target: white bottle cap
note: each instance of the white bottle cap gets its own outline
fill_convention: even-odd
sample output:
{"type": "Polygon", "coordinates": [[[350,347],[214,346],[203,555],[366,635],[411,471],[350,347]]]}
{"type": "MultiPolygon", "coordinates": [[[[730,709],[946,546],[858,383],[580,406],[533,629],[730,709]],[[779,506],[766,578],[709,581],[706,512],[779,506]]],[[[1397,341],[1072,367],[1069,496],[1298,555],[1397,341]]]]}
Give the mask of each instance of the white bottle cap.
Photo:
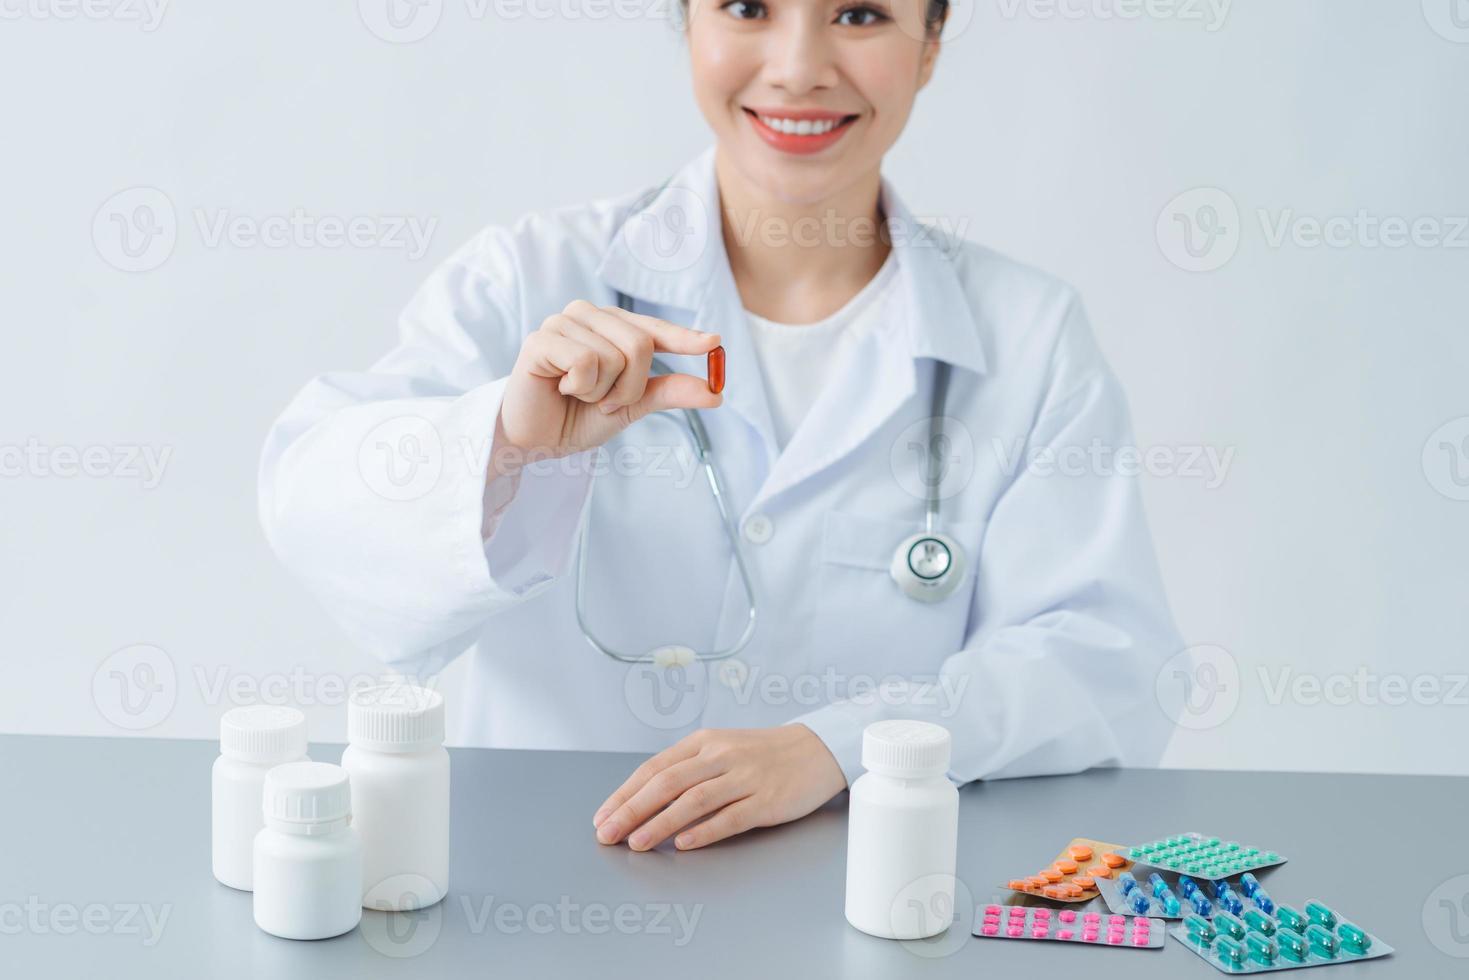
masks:
{"type": "Polygon", "coordinates": [[[225,713],[220,722],[220,746],[222,755],[245,762],[265,764],[289,762],[305,756],[307,747],[306,721],[302,712],[292,707],[268,705],[254,705],[234,708],[225,713]]]}
{"type": "Polygon", "coordinates": [[[404,683],[391,682],[354,692],[348,704],[348,740],[353,745],[382,752],[412,752],[442,744],[445,734],[444,699],[438,692],[404,683]]]}
{"type": "Polygon", "coordinates": [[[277,766],[266,772],[263,790],[263,815],[268,825],[283,825],[287,828],[310,834],[313,826],[348,820],[351,810],[351,794],[348,774],[341,766],[313,761],[300,761],[277,766]]]}
{"type": "Polygon", "coordinates": [[[951,736],[946,728],[932,723],[910,720],[890,720],[873,723],[865,728],[863,737],[862,764],[870,772],[898,778],[919,778],[943,775],[948,771],[951,755],[951,736]]]}

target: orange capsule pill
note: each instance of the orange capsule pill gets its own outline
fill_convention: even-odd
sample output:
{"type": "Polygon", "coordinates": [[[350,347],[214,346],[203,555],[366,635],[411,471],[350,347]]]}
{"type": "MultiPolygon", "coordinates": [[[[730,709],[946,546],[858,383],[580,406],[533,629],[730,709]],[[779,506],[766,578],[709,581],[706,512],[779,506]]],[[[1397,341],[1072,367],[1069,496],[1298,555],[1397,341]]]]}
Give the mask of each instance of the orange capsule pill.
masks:
{"type": "Polygon", "coordinates": [[[1025,891],[1031,887],[1027,879],[1012,879],[1007,884],[1008,889],[1020,891],[1025,891]]]}
{"type": "Polygon", "coordinates": [[[1057,885],[1047,886],[1043,891],[1043,895],[1048,898],[1057,899],[1067,897],[1067,891],[1063,886],[1057,885]]]}
{"type": "Polygon", "coordinates": [[[1047,882],[1052,884],[1060,882],[1064,876],[1062,873],[1053,869],[1047,869],[1040,872],[1038,877],[1043,877],[1047,882]]]}
{"type": "Polygon", "coordinates": [[[1053,869],[1064,874],[1073,874],[1077,872],[1078,866],[1076,862],[1062,859],[1054,863],[1053,869]]]}
{"type": "Polygon", "coordinates": [[[1028,879],[1028,880],[1032,888],[1043,888],[1050,884],[1050,882],[1047,878],[1040,876],[1034,876],[1028,879]]]}
{"type": "Polygon", "coordinates": [[[1088,876],[1077,876],[1071,879],[1071,883],[1084,890],[1095,887],[1095,883],[1093,878],[1088,876]]]}
{"type": "Polygon", "coordinates": [[[1101,861],[1110,868],[1117,868],[1121,867],[1126,863],[1126,859],[1116,853],[1106,852],[1101,855],[1101,861]]]}
{"type": "Polygon", "coordinates": [[[1097,864],[1086,869],[1086,874],[1091,877],[1096,878],[1110,878],[1113,870],[1102,864],[1097,864]]]}
{"type": "Polygon", "coordinates": [[[707,373],[709,389],[713,393],[721,393],[725,385],[726,369],[726,362],[725,351],[722,345],[716,347],[707,354],[707,373]]]}
{"type": "Polygon", "coordinates": [[[1079,862],[1082,862],[1091,860],[1093,853],[1091,848],[1084,845],[1076,845],[1068,848],[1068,852],[1073,859],[1079,862]]]}
{"type": "Polygon", "coordinates": [[[1065,889],[1066,897],[1075,898],[1080,897],[1084,894],[1085,890],[1082,886],[1073,882],[1069,882],[1058,886],[1065,889]]]}

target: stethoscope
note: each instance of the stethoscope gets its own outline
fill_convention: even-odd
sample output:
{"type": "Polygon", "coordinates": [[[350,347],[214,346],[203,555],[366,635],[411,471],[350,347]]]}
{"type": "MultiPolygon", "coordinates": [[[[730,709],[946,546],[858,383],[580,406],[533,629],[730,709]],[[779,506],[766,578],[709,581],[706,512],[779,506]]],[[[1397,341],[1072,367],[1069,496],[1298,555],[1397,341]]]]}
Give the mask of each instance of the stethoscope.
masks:
{"type": "MultiPolygon", "coordinates": [[[[919,602],[935,603],[951,595],[964,577],[964,551],[954,538],[937,530],[942,476],[936,464],[944,445],[943,419],[951,365],[936,361],[924,471],[926,494],[924,528],[897,544],[890,567],[890,575],[902,593],[919,602]]],[[[757,616],[757,604],[752,583],[706,429],[696,410],[682,409],[695,453],[707,477],[731,549],[749,610],[742,632],[732,644],[710,652],[703,652],[678,644],[664,645],[639,656],[621,652],[600,641],[590,627],[584,606],[588,529],[586,525],[592,509],[589,497],[579,539],[574,601],[579,629],[592,648],[614,660],[634,664],[654,664],[666,667],[730,658],[745,648],[753,637],[757,616]]],[[[632,300],[620,291],[616,294],[618,307],[633,312],[632,300]]],[[[655,374],[673,373],[655,358],[650,369],[655,374]]]]}

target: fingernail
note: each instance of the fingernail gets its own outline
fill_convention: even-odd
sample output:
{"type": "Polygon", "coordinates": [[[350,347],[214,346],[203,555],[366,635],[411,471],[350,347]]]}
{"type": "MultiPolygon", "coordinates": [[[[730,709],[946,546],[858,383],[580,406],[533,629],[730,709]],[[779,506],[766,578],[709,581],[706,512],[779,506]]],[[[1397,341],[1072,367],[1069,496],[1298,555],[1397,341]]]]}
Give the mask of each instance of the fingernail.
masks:
{"type": "Polygon", "coordinates": [[[640,849],[646,846],[649,840],[649,834],[644,831],[639,831],[633,835],[629,840],[629,845],[635,849],[640,849]]]}
{"type": "Polygon", "coordinates": [[[693,842],[692,836],[688,834],[682,834],[677,837],[675,841],[676,847],[683,849],[689,847],[693,842]]]}
{"type": "Polygon", "coordinates": [[[600,842],[605,843],[611,843],[617,836],[617,827],[615,823],[608,821],[597,828],[597,837],[600,842]]]}
{"type": "Polygon", "coordinates": [[[609,814],[609,808],[603,808],[598,810],[594,816],[593,821],[594,827],[599,827],[609,814]]]}
{"type": "Polygon", "coordinates": [[[616,410],[617,406],[609,402],[603,401],[598,407],[600,412],[604,415],[609,414],[616,410]]]}

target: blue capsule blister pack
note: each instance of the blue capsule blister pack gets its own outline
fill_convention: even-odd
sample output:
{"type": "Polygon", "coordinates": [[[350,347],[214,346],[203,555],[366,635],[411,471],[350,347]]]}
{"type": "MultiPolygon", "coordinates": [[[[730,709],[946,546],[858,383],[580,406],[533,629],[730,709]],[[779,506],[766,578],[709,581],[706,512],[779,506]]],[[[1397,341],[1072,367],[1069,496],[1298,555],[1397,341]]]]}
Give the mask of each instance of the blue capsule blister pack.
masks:
{"type": "Polygon", "coordinates": [[[1301,910],[1267,901],[1272,910],[1267,914],[1254,900],[1259,891],[1258,882],[1242,883],[1243,887],[1252,888],[1250,905],[1240,915],[1217,907],[1212,917],[1191,913],[1169,929],[1169,934],[1224,973],[1244,974],[1347,963],[1390,955],[1394,949],[1359,927],[1341,918],[1335,911],[1317,900],[1308,901],[1301,910]]]}
{"type": "Polygon", "coordinates": [[[1131,871],[1120,873],[1115,880],[1098,880],[1097,886],[1104,901],[1113,912],[1169,919],[1180,919],[1191,914],[1210,919],[1217,908],[1237,916],[1244,914],[1247,904],[1269,915],[1275,909],[1274,901],[1251,872],[1245,872],[1237,883],[1226,880],[1196,880],[1186,875],[1168,876],[1156,871],[1148,872],[1144,878],[1142,868],[1134,867],[1131,871]]]}

